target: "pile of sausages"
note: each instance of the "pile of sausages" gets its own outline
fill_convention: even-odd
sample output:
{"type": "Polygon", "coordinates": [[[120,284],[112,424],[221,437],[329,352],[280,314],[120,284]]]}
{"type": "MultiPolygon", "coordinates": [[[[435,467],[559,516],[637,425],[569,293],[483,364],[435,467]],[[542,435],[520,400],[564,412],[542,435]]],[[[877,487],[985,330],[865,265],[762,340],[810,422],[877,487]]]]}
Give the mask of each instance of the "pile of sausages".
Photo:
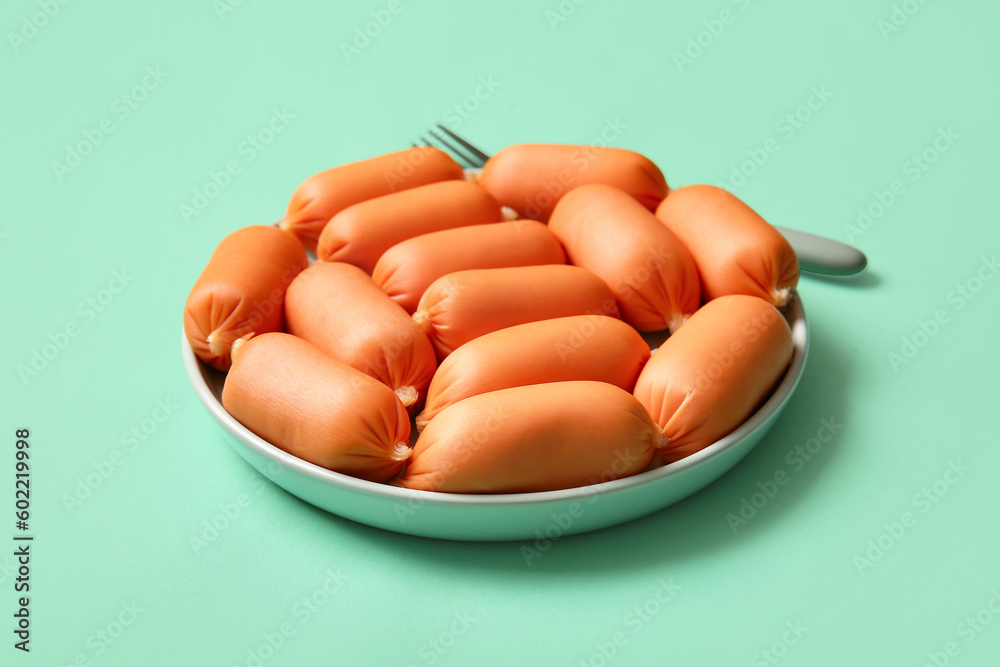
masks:
{"type": "Polygon", "coordinates": [[[300,184],[279,227],[251,226],[230,234],[217,247],[186,301],[185,334],[198,358],[227,374],[221,401],[230,414],[258,436],[305,461],[355,477],[419,490],[458,493],[522,493],[572,488],[617,479],[677,461],[715,442],[745,421],[776,386],[790,363],[793,337],[780,311],[793,296],[799,272],[795,253],[782,235],[734,195],[713,186],[693,185],[670,191],[661,170],[645,156],[623,149],[525,143],[508,147],[491,158],[480,173],[465,171],[442,150],[418,147],[323,171],[300,184]],[[639,332],[670,330],[670,335],[653,355],[639,332]],[[411,427],[420,432],[411,448],[411,427]]]}

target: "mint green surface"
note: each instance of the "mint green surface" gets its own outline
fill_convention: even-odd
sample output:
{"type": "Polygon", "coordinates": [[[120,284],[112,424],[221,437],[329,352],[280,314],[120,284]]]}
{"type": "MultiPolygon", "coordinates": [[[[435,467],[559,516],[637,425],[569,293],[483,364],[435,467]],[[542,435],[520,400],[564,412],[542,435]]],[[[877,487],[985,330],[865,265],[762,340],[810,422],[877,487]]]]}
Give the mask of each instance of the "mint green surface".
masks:
{"type": "Polygon", "coordinates": [[[996,509],[1000,472],[1000,358],[996,346],[1000,290],[996,185],[1000,107],[996,3],[890,1],[814,4],[750,0],[703,3],[512,2],[212,3],[15,1],[1,7],[0,239],[5,351],[0,477],[0,664],[79,665],[772,665],[993,665],[1000,656],[1000,567],[996,509]],[[298,182],[317,170],[403,147],[435,121],[445,123],[491,151],[521,141],[588,143],[601,140],[647,153],[674,184],[725,183],[772,222],[853,243],[868,254],[869,271],[853,281],[802,279],[812,338],[806,374],[778,423],[746,459],[712,486],[669,509],[617,528],[556,541],[528,565],[519,544],[452,543],[391,534],[331,516],[263,481],[228,445],[190,390],[176,338],[185,297],[216,242],[236,227],[278,219],[298,182]],[[14,650],[14,432],[31,429],[31,653],[14,650]],[[232,160],[238,170],[196,216],[180,211],[232,160]],[[345,55],[344,48],[373,16],[392,18],[363,49],[345,55]],[[101,141],[69,172],[52,164],[89,135],[101,141]],[[795,451],[822,434],[823,420],[843,426],[807,460],[795,451]],[[733,516],[763,488],[776,492],[743,525],[733,516]],[[277,115],[272,142],[257,149],[246,143],[277,115]],[[35,377],[18,371],[47,350],[51,358],[35,377]],[[788,483],[768,485],[782,471],[788,483]]]}

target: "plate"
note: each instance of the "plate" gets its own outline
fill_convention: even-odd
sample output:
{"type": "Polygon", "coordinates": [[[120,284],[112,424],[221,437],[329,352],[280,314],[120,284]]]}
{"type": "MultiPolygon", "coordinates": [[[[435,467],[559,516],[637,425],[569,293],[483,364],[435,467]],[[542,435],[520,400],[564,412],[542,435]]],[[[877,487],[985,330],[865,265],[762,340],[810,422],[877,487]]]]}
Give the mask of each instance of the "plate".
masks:
{"type": "Polygon", "coordinates": [[[419,491],[361,480],[316,466],[289,454],[252,433],[227,412],[220,401],[225,375],[198,360],[182,333],[182,351],[186,371],[197,396],[218,425],[226,441],[256,470],[290,493],[322,509],[354,521],[395,532],[433,538],[478,541],[549,540],[624,523],[662,509],[702,489],[732,468],[759,443],[780,415],[802,376],[808,351],[808,325],[802,302],[797,293],[784,313],[794,337],[791,365],[770,397],[738,429],[699,452],[667,466],[626,478],[573,489],[535,493],[479,495],[419,491]]]}

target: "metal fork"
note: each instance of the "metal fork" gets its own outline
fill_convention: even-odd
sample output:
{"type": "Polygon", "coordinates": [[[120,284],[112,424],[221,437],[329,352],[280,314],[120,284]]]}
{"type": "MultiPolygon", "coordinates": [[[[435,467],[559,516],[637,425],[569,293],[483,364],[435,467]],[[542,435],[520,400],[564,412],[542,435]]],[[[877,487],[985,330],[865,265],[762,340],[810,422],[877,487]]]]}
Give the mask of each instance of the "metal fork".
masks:
{"type": "MultiPolygon", "coordinates": [[[[796,251],[801,271],[826,276],[850,276],[862,272],[867,265],[867,257],[856,248],[832,239],[780,226],[775,226],[789,242],[796,251]]],[[[449,129],[438,124],[411,145],[416,146],[430,146],[444,150],[450,154],[460,163],[474,169],[482,168],[490,156],[449,129]]]]}

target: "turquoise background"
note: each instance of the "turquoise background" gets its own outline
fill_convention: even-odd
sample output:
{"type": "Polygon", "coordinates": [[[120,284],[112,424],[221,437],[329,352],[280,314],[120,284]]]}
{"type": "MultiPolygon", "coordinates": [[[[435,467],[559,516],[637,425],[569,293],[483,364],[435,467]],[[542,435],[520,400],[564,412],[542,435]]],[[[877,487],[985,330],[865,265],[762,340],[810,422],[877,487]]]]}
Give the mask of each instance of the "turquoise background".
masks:
{"type": "Polygon", "coordinates": [[[13,545],[14,429],[31,428],[32,480],[31,654],[13,649],[13,546],[0,548],[0,664],[180,665],[511,665],[843,665],[937,664],[991,665],[1000,657],[1000,572],[996,510],[1000,469],[1000,357],[996,348],[1000,279],[988,265],[1000,248],[996,209],[1000,51],[994,36],[1000,9],[988,2],[730,2],[390,2],[95,3],[16,0],[1,8],[0,238],[5,352],[0,470],[0,543],[13,545]],[[179,338],[183,300],[216,243],[234,228],[279,219],[295,186],[320,169],[401,148],[435,122],[445,123],[490,151],[525,141],[590,143],[615,121],[625,126],[611,144],[643,151],[662,167],[672,185],[730,182],[735,169],[753,173],[736,192],[772,222],[851,242],[869,254],[870,271],[851,282],[802,278],[800,292],[812,325],[811,355],[801,384],[778,425],[749,457],[718,482],[678,505],[627,525],[558,541],[528,566],[519,544],[453,543],[406,537],[358,525],[314,509],[260,478],[228,446],[192,392],[180,363],[179,338]],[[240,170],[187,222],[180,210],[232,160],[240,170]],[[730,518],[781,470],[789,478],[743,526],[730,518]],[[268,124],[277,109],[295,116],[256,153],[242,144],[268,124]],[[342,50],[374,13],[392,19],[356,54],[342,50]],[[825,418],[844,426],[807,461],[793,452],[817,436],[825,418]],[[68,174],[56,166],[87,133],[101,140],[68,174]],[[37,375],[21,376],[47,344],[53,357],[37,375]],[[116,271],[132,276],[117,295],[106,291],[116,271]],[[770,140],[766,163],[742,165],[770,140]],[[830,94],[804,110],[814,87],[830,94]],[[879,214],[858,227],[859,206],[879,214]],[[785,115],[806,116],[790,134],[785,115]],[[926,171],[911,160],[927,151],[926,171]]]}

